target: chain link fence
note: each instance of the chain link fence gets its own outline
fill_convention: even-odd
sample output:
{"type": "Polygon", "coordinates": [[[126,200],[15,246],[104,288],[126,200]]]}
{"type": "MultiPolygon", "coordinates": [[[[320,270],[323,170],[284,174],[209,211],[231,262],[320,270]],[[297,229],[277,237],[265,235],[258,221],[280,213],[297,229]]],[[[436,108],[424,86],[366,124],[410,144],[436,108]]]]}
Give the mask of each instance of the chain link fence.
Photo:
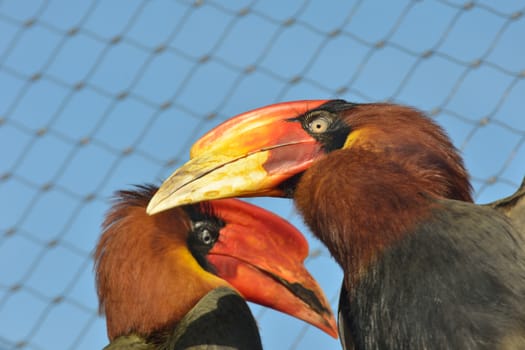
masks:
{"type": "MultiPolygon", "coordinates": [[[[146,0],[77,2],[64,0],[0,1],[0,349],[97,349],[107,344],[104,318],[98,315],[91,255],[100,231],[100,224],[113,191],[142,183],[158,183],[188,158],[188,148],[201,134],[228,117],[250,109],[280,101],[298,99],[339,98],[359,102],[388,100],[421,108],[443,125],[464,155],[479,202],[486,202],[514,192],[525,172],[525,1],[362,1],[329,2],[302,0],[285,2],[269,1],[222,1],[146,0]]],[[[314,328],[276,312],[253,305],[266,349],[340,349],[339,343],[314,328]]],[[[310,241],[311,254],[306,264],[319,281],[336,309],[342,274],[323,246],[310,235],[286,199],[257,199],[251,201],[281,214],[303,230],[310,241]]]]}

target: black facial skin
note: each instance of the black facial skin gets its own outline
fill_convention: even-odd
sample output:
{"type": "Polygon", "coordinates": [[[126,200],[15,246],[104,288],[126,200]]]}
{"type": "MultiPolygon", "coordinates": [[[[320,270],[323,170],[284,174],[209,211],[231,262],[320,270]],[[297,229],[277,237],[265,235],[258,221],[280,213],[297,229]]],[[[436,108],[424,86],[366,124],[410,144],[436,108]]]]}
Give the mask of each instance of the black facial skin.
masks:
{"type": "Polygon", "coordinates": [[[214,267],[210,264],[206,258],[207,254],[214,245],[218,239],[220,234],[220,231],[226,224],[215,214],[210,206],[202,203],[200,204],[184,206],[183,208],[191,219],[191,230],[189,233],[187,243],[190,251],[202,268],[209,272],[215,273],[214,267]]]}
{"type": "Polygon", "coordinates": [[[356,105],[342,100],[332,100],[314,109],[309,111],[298,117],[293,119],[301,122],[303,129],[319,142],[321,143],[323,148],[326,153],[342,148],[347,138],[351,131],[351,127],[344,122],[340,115],[342,112],[352,108],[356,105]],[[326,122],[326,130],[316,130],[316,120],[320,119],[326,122]]]}
{"type": "MultiPolygon", "coordinates": [[[[340,100],[332,100],[324,104],[299,116],[289,119],[290,122],[300,122],[304,130],[321,144],[324,151],[328,153],[343,147],[346,140],[351,131],[351,127],[341,118],[340,113],[353,108],[356,104],[340,100]],[[316,122],[318,119],[322,119],[326,129],[318,130],[316,122]]],[[[296,186],[303,173],[299,173],[279,184],[279,189],[284,193],[284,197],[289,198],[293,198],[296,186]]]]}

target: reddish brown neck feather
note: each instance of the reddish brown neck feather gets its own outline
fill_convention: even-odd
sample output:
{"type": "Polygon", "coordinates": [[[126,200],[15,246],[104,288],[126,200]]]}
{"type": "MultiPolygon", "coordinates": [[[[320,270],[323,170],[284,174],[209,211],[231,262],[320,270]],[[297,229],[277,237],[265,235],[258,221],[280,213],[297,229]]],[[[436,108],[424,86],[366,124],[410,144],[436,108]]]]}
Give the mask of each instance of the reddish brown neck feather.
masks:
{"type": "Polygon", "coordinates": [[[377,104],[354,107],[345,117],[356,136],[349,148],[336,151],[319,160],[304,173],[297,186],[294,197],[297,207],[314,233],[325,243],[350,280],[345,283],[352,284],[381,253],[386,248],[413,231],[417,224],[424,220],[436,203],[432,198],[448,198],[471,201],[469,182],[461,160],[455,149],[439,127],[413,110],[403,107],[377,104]]]}
{"type": "Polygon", "coordinates": [[[112,209],[105,222],[103,234],[95,252],[97,287],[101,311],[106,314],[108,335],[111,340],[119,336],[134,333],[145,336],[171,328],[191,309],[201,297],[214,287],[199,274],[191,269],[196,265],[188,265],[178,259],[180,247],[185,247],[189,223],[181,209],[172,210],[153,216],[148,216],[145,211],[146,203],[131,203],[121,202],[112,209]]]}

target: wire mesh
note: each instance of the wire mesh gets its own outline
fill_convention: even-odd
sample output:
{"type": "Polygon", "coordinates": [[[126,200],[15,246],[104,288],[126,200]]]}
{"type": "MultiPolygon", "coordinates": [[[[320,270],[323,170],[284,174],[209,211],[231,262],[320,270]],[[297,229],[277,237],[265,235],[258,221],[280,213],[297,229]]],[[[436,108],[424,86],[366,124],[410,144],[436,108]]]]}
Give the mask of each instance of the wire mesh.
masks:
{"type": "MultiPolygon", "coordinates": [[[[284,100],[319,98],[342,98],[356,102],[391,101],[419,107],[442,124],[463,153],[479,201],[486,202],[512,193],[525,173],[525,44],[525,3],[521,1],[366,1],[358,0],[334,3],[304,0],[286,2],[147,0],[74,2],[62,0],[18,1],[0,0],[0,349],[99,349],[107,343],[104,319],[98,315],[92,268],[92,253],[109,198],[114,191],[145,182],[159,182],[188,158],[188,149],[198,136],[221,121],[246,110],[284,100]]],[[[253,305],[267,349],[339,349],[338,342],[301,322],[253,305]]],[[[319,280],[336,310],[341,273],[323,246],[308,234],[312,250],[306,265],[319,280]]],[[[279,213],[307,232],[288,200],[258,199],[252,201],[279,213]]]]}

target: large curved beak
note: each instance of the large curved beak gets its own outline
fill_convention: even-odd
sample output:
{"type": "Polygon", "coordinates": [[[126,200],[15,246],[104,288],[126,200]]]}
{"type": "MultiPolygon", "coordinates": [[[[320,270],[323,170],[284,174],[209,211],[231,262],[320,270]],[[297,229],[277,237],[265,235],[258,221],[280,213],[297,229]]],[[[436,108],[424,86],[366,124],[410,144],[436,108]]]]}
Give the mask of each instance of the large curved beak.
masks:
{"type": "Polygon", "coordinates": [[[219,239],[207,255],[207,259],[215,268],[216,274],[237,289],[245,299],[280,311],[305,321],[319,328],[333,337],[337,337],[336,323],[327,299],[318,284],[305,268],[304,261],[308,254],[308,244],[299,231],[288,222],[276,215],[256,206],[234,199],[215,200],[210,203],[218,217],[228,224],[220,232],[219,239]]]}
{"type": "Polygon", "coordinates": [[[147,212],[151,215],[176,206],[208,200],[231,197],[264,196],[282,196],[283,192],[278,188],[278,184],[309,167],[315,158],[324,153],[321,145],[304,130],[297,117],[327,102],[327,100],[308,100],[275,104],[242,114],[228,120],[209,132],[194,144],[190,153],[191,160],[173,173],[161,186],[149,203],[147,212]]]}

